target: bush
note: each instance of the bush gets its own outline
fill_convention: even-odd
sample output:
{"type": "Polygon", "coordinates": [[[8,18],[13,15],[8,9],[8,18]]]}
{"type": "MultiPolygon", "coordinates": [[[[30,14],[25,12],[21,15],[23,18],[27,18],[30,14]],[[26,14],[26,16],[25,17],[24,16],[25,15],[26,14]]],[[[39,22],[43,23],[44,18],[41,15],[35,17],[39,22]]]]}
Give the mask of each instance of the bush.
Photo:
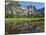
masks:
{"type": "Polygon", "coordinates": [[[30,14],[32,15],[28,14],[26,15],[18,14],[14,15],[8,14],[4,17],[7,18],[43,18],[45,16],[42,14],[30,14]]]}
{"type": "Polygon", "coordinates": [[[45,16],[41,14],[34,14],[30,17],[33,18],[43,18],[45,16]]]}

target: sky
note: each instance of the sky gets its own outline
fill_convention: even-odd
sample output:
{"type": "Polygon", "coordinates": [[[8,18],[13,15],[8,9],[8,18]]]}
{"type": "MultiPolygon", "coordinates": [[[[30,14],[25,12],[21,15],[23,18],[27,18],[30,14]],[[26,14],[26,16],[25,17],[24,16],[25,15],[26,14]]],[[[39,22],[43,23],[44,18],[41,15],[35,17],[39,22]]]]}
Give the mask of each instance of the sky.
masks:
{"type": "Polygon", "coordinates": [[[13,0],[16,1],[37,1],[35,2],[39,1],[37,2],[46,1],[44,0],[13,0]]]}
{"type": "Polygon", "coordinates": [[[44,3],[42,2],[32,2],[20,1],[20,4],[23,6],[33,5],[34,6],[38,9],[43,8],[44,7],[44,3]]]}

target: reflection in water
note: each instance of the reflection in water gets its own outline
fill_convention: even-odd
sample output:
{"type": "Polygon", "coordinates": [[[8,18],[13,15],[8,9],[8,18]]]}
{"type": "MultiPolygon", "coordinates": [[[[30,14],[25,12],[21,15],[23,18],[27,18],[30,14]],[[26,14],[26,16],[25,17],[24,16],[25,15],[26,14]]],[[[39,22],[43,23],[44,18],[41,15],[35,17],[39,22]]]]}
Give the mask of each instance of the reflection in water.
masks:
{"type": "Polygon", "coordinates": [[[27,22],[23,22],[19,23],[9,23],[11,24],[6,23],[5,28],[6,26],[6,33],[9,34],[7,33],[12,34],[24,33],[31,33],[40,32],[40,28],[39,24],[35,23],[27,22]]]}

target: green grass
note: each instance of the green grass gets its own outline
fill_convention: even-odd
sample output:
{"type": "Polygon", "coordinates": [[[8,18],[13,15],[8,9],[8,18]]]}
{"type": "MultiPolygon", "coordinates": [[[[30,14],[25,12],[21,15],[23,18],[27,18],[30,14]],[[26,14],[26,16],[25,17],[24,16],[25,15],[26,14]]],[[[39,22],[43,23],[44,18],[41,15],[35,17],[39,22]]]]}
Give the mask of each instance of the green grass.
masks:
{"type": "Polygon", "coordinates": [[[6,22],[10,23],[21,22],[31,22],[34,21],[32,22],[39,20],[40,22],[40,19],[43,20],[41,19],[45,19],[43,18],[6,18],[6,20],[5,18],[6,22]]]}

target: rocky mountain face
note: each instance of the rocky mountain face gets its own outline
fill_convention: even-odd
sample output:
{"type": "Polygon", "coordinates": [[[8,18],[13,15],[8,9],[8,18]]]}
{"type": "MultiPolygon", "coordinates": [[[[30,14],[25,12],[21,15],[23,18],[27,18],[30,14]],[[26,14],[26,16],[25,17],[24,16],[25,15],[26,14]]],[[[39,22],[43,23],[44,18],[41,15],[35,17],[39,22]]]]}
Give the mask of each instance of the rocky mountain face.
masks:
{"type": "MultiPolygon", "coordinates": [[[[37,10],[37,8],[35,6],[31,5],[21,8],[20,6],[20,9],[17,9],[12,7],[12,10],[13,14],[16,14],[16,12],[19,13],[25,13],[26,15],[26,11],[28,13],[37,14],[41,13],[42,15],[44,12],[44,7],[40,9],[37,10]],[[24,8],[24,9],[23,10],[23,8],[24,8]]],[[[9,12],[11,12],[10,9],[5,8],[7,9],[6,11],[6,13],[8,9],[9,12]]],[[[8,7],[7,5],[6,7],[8,7]]]]}
{"type": "Polygon", "coordinates": [[[34,5],[33,8],[32,13],[34,10],[34,14],[44,14],[44,7],[39,9],[37,9],[34,5]]]}
{"type": "MultiPolygon", "coordinates": [[[[34,6],[31,5],[27,7],[30,9],[31,8],[32,9],[32,13],[37,14],[44,14],[44,7],[39,9],[38,9],[34,6]]],[[[31,12],[31,11],[30,10],[30,12],[31,12]]]]}
{"type": "Polygon", "coordinates": [[[44,7],[40,9],[37,10],[42,14],[44,14],[44,7]]]}

